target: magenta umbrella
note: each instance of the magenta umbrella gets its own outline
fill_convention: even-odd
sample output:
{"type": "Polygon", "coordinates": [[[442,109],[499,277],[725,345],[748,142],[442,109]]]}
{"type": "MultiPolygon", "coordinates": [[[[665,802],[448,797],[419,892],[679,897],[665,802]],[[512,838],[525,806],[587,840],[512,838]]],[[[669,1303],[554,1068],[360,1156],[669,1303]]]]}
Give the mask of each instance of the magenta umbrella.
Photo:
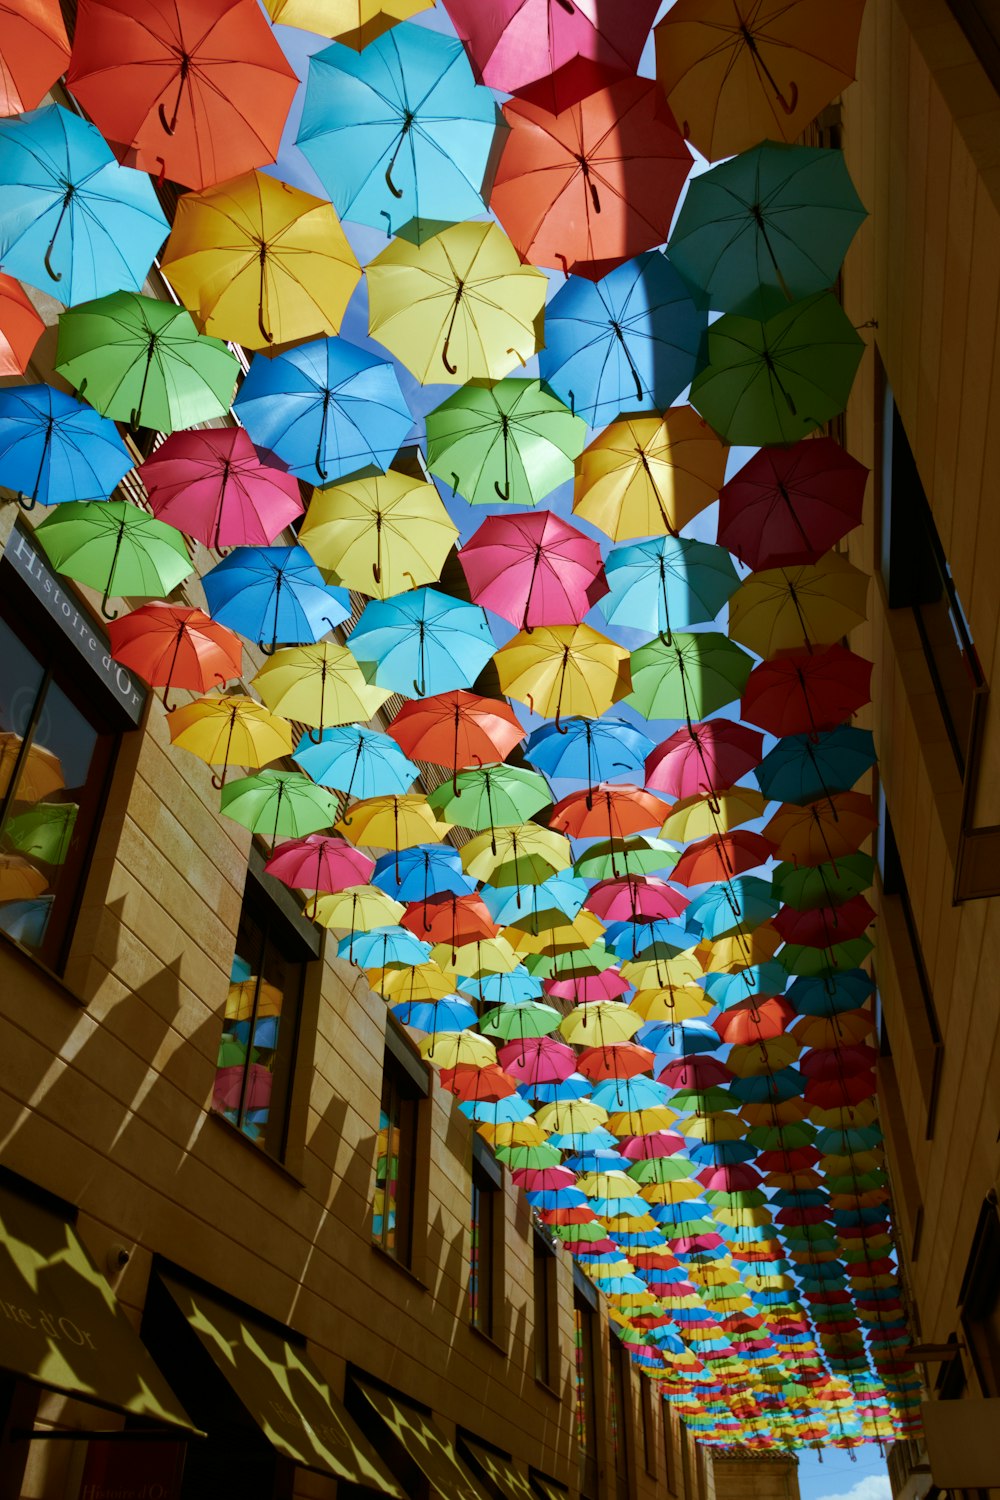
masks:
{"type": "MultiPolygon", "coordinates": [[[[343,839],[319,833],[313,833],[278,844],[265,865],[265,873],[273,875],[291,888],[328,892],[338,892],[351,886],[368,884],[376,862],[343,839]]],[[[312,904],[315,912],[315,898],[312,904]]]]}
{"type": "Polygon", "coordinates": [[[686,1150],[686,1142],[682,1136],[665,1130],[661,1130],[625,1139],[620,1147],[621,1154],[631,1161],[644,1161],[673,1155],[686,1150]]]}
{"type": "Polygon", "coordinates": [[[176,431],[139,468],[154,515],[212,548],[248,545],[270,545],[303,510],[298,481],[290,474],[263,464],[246,431],[239,427],[176,431]]]}
{"type": "Polygon", "coordinates": [[[543,979],[543,988],[547,994],[558,999],[583,1004],[617,999],[629,990],[629,984],[616,968],[608,968],[598,973],[560,978],[543,979]]]}
{"type": "Polygon", "coordinates": [[[658,0],[522,0],[442,0],[466,49],[476,77],[492,88],[524,98],[553,113],[560,113],[590,94],[636,72],[640,56],[659,7],[658,0]]]}
{"type": "Polygon", "coordinates": [[[640,918],[673,920],[681,915],[689,903],[689,898],[678,891],[666,881],[652,876],[627,876],[601,881],[591,889],[586,903],[589,910],[604,921],[632,921],[640,918]]]}
{"type": "Polygon", "coordinates": [[[682,799],[725,790],[758,765],[763,754],[763,735],[732,720],[717,719],[682,727],[652,751],[645,762],[645,784],[648,789],[682,799]]]}
{"type": "Polygon", "coordinates": [[[660,1081],[675,1089],[698,1091],[717,1085],[724,1085],[731,1081],[733,1075],[728,1067],[718,1059],[710,1056],[699,1055],[691,1057],[678,1057],[670,1060],[659,1074],[660,1081]]]}
{"type": "Polygon", "coordinates": [[[498,1061],[505,1072],[525,1083],[536,1084],[563,1082],[576,1068],[576,1055],[573,1048],[548,1036],[533,1038],[525,1038],[511,1042],[498,1051],[498,1061]]]}
{"type": "Polygon", "coordinates": [[[749,1191],[760,1187],[762,1180],[761,1174],[753,1167],[745,1163],[735,1163],[708,1168],[697,1175],[697,1180],[709,1191],[734,1192],[749,1191]]]}
{"type": "MultiPolygon", "coordinates": [[[[240,1107],[244,1073],[245,1069],[241,1064],[217,1069],[213,1090],[213,1103],[217,1108],[234,1110],[240,1107]]],[[[247,1085],[244,1109],[262,1108],[269,1105],[274,1078],[269,1069],[260,1064],[252,1063],[247,1070],[247,1085]]]]}
{"type": "Polygon", "coordinates": [[[543,625],[579,624],[595,601],[608,592],[599,544],[550,510],[498,514],[485,520],[458,553],[474,602],[494,611],[523,630],[543,625]]]}

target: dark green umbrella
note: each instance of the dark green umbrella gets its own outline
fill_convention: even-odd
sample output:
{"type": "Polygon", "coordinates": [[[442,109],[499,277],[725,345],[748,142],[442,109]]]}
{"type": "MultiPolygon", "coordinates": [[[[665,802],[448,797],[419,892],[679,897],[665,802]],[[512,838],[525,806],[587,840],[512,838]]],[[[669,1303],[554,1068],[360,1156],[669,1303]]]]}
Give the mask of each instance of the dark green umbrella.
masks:
{"type": "Polygon", "coordinates": [[[164,597],[192,572],[192,564],[182,534],[127,501],[75,501],[59,505],[35,531],[55,569],[69,577],[103,592],[102,610],[108,618],[115,619],[117,612],[107,614],[108,597],[164,597]]]}
{"type": "Polygon", "coordinates": [[[692,179],[670,239],[667,256],[692,287],[700,305],[760,319],[784,310],[790,303],[830,288],[836,280],[846,251],[866,212],[854,188],[841,151],[766,141],[692,179]]]}
{"type": "Polygon", "coordinates": [[[866,890],[873,884],[875,865],[873,857],[863,851],[841,856],[834,865],[828,862],[814,867],[797,866],[786,862],[776,866],[772,878],[775,895],[783,902],[801,911],[841,904],[866,890]]]}
{"type": "Polygon", "coordinates": [[[865,345],[833,294],[821,293],[793,304],[763,322],[730,313],[709,326],[707,337],[708,363],[691,383],[690,402],[723,439],[732,444],[755,446],[793,444],[844,410],[865,345]]]}
{"type": "Polygon", "coordinates": [[[49,864],[58,865],[65,861],[73,833],[78,812],[78,804],[71,802],[60,803],[38,802],[33,808],[10,819],[4,829],[6,840],[22,854],[31,856],[49,864]]]}

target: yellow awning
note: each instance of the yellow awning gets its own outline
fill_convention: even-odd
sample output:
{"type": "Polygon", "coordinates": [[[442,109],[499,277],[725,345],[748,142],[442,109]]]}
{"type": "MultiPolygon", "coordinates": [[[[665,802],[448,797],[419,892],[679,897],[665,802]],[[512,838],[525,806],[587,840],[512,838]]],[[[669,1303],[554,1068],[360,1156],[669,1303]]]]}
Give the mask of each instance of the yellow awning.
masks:
{"type": "Polygon", "coordinates": [[[547,1476],[543,1475],[532,1469],[531,1474],[531,1480],[536,1496],[540,1496],[542,1500],[568,1500],[568,1493],[565,1488],[547,1476]]]}
{"type": "Polygon", "coordinates": [[[161,1274],[162,1283],[232,1389],[274,1448],[297,1464],[376,1491],[397,1500],[406,1500],[405,1493],[377,1453],[372,1449],[306,1352],[264,1325],[244,1317],[205,1294],[161,1274]]]}
{"type": "Polygon", "coordinates": [[[484,1493],[458,1455],[454,1446],[428,1414],[395,1393],[390,1394],[354,1376],[353,1384],[404,1450],[409,1459],[425,1477],[433,1495],[441,1500],[485,1500],[484,1493]]]}
{"type": "Polygon", "coordinates": [[[513,1467],[513,1459],[498,1452],[470,1435],[462,1433],[459,1438],[459,1448],[462,1454],[467,1457],[475,1473],[481,1478],[490,1492],[501,1500],[539,1500],[526,1476],[513,1467]]]}
{"type": "Polygon", "coordinates": [[[197,1432],[102,1275],[89,1256],[71,1225],[61,1215],[0,1185],[0,1367],[43,1386],[133,1416],[197,1432]]]}

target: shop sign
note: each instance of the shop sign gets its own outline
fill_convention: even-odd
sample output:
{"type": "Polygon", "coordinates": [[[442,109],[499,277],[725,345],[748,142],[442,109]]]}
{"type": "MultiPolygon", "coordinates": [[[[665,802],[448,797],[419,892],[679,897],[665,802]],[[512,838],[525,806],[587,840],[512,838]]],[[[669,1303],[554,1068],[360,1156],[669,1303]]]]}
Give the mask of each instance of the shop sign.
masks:
{"type": "Polygon", "coordinates": [[[90,1441],[77,1500],[179,1500],[186,1447],[185,1442],[115,1439],[90,1441]]]}

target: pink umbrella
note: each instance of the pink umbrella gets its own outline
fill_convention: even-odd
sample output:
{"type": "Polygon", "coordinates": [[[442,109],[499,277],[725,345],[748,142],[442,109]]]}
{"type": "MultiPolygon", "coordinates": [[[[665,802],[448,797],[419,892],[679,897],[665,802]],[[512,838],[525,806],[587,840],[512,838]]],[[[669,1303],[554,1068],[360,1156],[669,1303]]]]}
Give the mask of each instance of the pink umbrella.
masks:
{"type": "Polygon", "coordinates": [[[527,99],[556,114],[623,76],[634,75],[646,40],[659,7],[659,0],[630,0],[626,3],[608,3],[604,0],[450,0],[442,0],[465,47],[478,79],[491,87],[527,99]]]}
{"type": "Polygon", "coordinates": [[[576,1054],[571,1047],[548,1036],[534,1038],[527,1038],[509,1043],[499,1050],[498,1059],[501,1066],[509,1075],[529,1084],[563,1082],[576,1068],[576,1054]]]}
{"type": "Polygon", "coordinates": [[[603,880],[593,887],[587,899],[587,907],[592,913],[606,921],[636,920],[640,918],[672,920],[680,916],[689,904],[689,898],[677,891],[664,880],[652,876],[631,877],[603,880]]]}
{"type": "Polygon", "coordinates": [[[731,1070],[715,1057],[701,1055],[692,1057],[678,1057],[670,1060],[659,1075],[660,1079],[672,1088],[699,1091],[709,1087],[728,1083],[732,1077],[731,1070]]]}
{"type": "Polygon", "coordinates": [[[759,765],[763,752],[763,735],[731,720],[719,719],[682,727],[650,753],[646,761],[646,787],[681,798],[726,790],[750,770],[759,765]]]}
{"type": "Polygon", "coordinates": [[[760,1187],[762,1181],[761,1174],[753,1167],[745,1163],[737,1163],[707,1168],[696,1176],[707,1190],[724,1192],[747,1191],[760,1187]]]}
{"type": "Polygon", "coordinates": [[[319,833],[313,833],[278,844],[265,865],[265,873],[273,875],[292,888],[336,893],[350,886],[368,884],[376,861],[342,839],[319,833]]]}
{"type": "Polygon", "coordinates": [[[621,1154],[632,1161],[643,1161],[673,1155],[686,1150],[686,1143],[683,1137],[668,1131],[662,1130],[631,1137],[621,1143],[620,1148],[621,1154]]]}
{"type": "Polygon", "coordinates": [[[179,431],[170,436],[139,469],[154,515],[214,549],[240,545],[269,545],[303,510],[298,481],[291,475],[263,464],[245,429],[235,427],[179,431]]]}
{"type": "Polygon", "coordinates": [[[522,1168],[513,1170],[511,1174],[513,1181],[528,1191],[556,1190],[576,1186],[576,1174],[566,1167],[551,1167],[549,1168],[522,1168]]]}
{"type": "Polygon", "coordinates": [[[270,1102],[273,1079],[272,1073],[264,1065],[253,1063],[245,1070],[241,1064],[217,1069],[213,1091],[213,1103],[216,1108],[234,1110],[239,1108],[241,1098],[244,1070],[248,1075],[246,1095],[243,1106],[247,1109],[265,1108],[270,1102]]]}
{"type": "Polygon", "coordinates": [[[580,624],[594,602],[608,592],[599,544],[550,510],[498,514],[485,520],[458,553],[473,601],[494,611],[523,630],[542,625],[580,624]]]}
{"type": "Polygon", "coordinates": [[[629,990],[629,984],[617,969],[609,968],[596,974],[589,974],[566,978],[551,978],[543,980],[543,988],[547,994],[555,998],[580,1004],[617,999],[629,990]]]}

